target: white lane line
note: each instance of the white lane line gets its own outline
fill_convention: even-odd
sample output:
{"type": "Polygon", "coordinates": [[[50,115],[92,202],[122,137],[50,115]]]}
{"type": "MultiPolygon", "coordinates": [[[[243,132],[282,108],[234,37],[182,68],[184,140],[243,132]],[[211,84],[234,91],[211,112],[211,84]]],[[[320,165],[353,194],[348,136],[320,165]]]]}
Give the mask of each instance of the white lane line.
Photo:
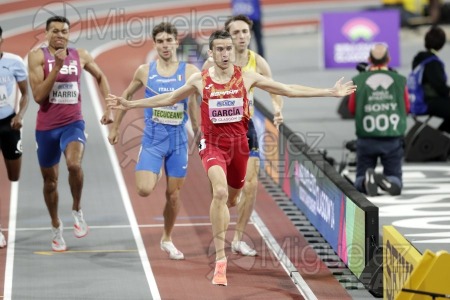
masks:
{"type": "MultiPolygon", "coordinates": [[[[100,128],[103,138],[111,163],[125,209],[137,247],[146,278],[149,285],[151,295],[153,299],[161,299],[161,297],[151,267],[141,234],[140,233],[138,225],[122,173],[117,156],[114,150],[114,147],[109,144],[108,139],[108,133],[107,126],[100,125],[100,128]]],[[[99,121],[103,115],[103,111],[97,91],[96,85],[92,76],[87,76],[88,91],[89,91],[97,118],[99,121]]],[[[94,59],[103,52],[112,49],[115,45],[103,44],[105,45],[95,48],[90,52],[94,59]]]]}
{"type": "Polygon", "coordinates": [[[5,275],[4,284],[4,291],[3,300],[10,300],[12,293],[13,271],[14,264],[15,246],[16,221],[19,183],[13,182],[11,183],[10,206],[9,216],[8,233],[8,243],[6,249],[5,275]]]}
{"type": "Polygon", "coordinates": [[[312,300],[317,300],[317,298],[306,282],[300,274],[296,268],[290,260],[285,254],[283,250],[270,232],[266,225],[264,223],[255,210],[254,210],[251,217],[255,227],[269,248],[275,256],[291,279],[295,284],[297,288],[305,299],[312,300]]]}

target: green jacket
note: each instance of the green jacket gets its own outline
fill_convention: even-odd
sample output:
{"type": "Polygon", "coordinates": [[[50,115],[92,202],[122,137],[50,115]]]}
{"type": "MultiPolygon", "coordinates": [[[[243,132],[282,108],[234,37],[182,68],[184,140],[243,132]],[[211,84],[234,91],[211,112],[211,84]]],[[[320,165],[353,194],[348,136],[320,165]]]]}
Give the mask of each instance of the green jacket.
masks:
{"type": "Polygon", "coordinates": [[[405,105],[404,95],[406,86],[406,78],[394,71],[384,70],[375,70],[361,73],[352,79],[357,86],[356,97],[355,119],[356,125],[356,135],[359,137],[396,137],[403,136],[406,130],[406,125],[407,115],[405,105]]]}

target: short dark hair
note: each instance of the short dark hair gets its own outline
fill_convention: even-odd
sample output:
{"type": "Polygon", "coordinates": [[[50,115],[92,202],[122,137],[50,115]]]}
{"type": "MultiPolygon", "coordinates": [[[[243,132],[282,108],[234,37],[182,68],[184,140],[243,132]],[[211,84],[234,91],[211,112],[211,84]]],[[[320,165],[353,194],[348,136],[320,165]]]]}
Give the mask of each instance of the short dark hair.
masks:
{"type": "Polygon", "coordinates": [[[172,24],[168,22],[162,22],[154,27],[152,31],[152,37],[155,42],[156,35],[157,35],[162,32],[165,32],[169,34],[174,35],[176,41],[177,39],[178,32],[176,27],[172,24]]]}
{"type": "Polygon", "coordinates": [[[2,37],[2,33],[3,31],[1,25],[0,27],[0,39],[2,37]]]}
{"type": "Polygon", "coordinates": [[[425,38],[425,47],[428,51],[429,50],[433,49],[437,51],[441,49],[444,45],[446,42],[446,35],[444,31],[441,27],[435,26],[434,26],[430,28],[430,30],[426,33],[425,38]]]}
{"type": "Polygon", "coordinates": [[[66,17],[62,16],[55,16],[48,18],[46,22],[46,30],[49,30],[50,24],[53,22],[66,23],[69,27],[70,29],[70,23],[68,19],[66,17]]]}
{"type": "Polygon", "coordinates": [[[209,49],[212,50],[213,48],[213,41],[217,39],[232,39],[230,33],[224,30],[217,30],[212,33],[209,38],[209,49]]]}
{"type": "Polygon", "coordinates": [[[231,23],[237,21],[242,21],[248,24],[250,30],[251,28],[252,30],[253,22],[252,20],[251,20],[246,16],[242,14],[240,14],[238,15],[229,17],[225,23],[224,25],[224,29],[229,32],[229,28],[231,23]]]}

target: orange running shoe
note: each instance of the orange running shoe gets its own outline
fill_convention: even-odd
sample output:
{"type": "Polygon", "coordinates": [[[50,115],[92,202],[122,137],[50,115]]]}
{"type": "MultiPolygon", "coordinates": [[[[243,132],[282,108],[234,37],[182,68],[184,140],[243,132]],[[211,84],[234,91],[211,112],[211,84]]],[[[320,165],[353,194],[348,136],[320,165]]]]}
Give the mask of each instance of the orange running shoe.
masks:
{"type": "Polygon", "coordinates": [[[214,274],[212,281],[212,284],[217,285],[227,286],[226,270],[227,268],[227,260],[221,260],[216,262],[214,274]]]}

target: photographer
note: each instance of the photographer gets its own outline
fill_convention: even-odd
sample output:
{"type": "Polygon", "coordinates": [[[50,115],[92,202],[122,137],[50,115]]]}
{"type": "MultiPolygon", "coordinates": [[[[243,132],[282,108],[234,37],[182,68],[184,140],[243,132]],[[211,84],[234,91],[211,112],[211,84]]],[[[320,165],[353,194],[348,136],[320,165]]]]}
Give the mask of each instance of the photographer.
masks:
{"type": "Polygon", "coordinates": [[[403,138],[406,128],[406,120],[409,109],[409,99],[406,87],[406,78],[389,69],[388,64],[390,60],[388,49],[385,44],[377,43],[371,48],[369,59],[370,65],[366,72],[362,72],[353,78],[354,83],[358,86],[358,90],[350,96],[348,106],[349,110],[355,117],[357,141],[356,147],[357,157],[357,165],[355,186],[359,191],[371,196],[377,196],[378,186],[392,195],[397,195],[401,194],[402,182],[403,138]],[[374,170],[379,157],[383,166],[383,174],[375,174],[374,170]]]}

